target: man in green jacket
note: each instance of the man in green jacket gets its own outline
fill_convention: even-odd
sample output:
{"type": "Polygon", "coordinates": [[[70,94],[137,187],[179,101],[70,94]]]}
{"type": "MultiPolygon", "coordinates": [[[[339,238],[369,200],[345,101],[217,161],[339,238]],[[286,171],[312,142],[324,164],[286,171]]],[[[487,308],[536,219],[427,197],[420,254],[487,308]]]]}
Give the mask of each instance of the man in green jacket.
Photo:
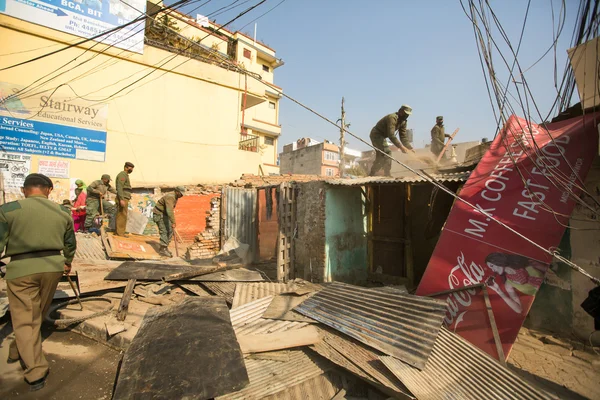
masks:
{"type": "Polygon", "coordinates": [[[374,163],[371,169],[370,175],[375,176],[381,168],[385,169],[383,174],[390,177],[392,161],[387,155],[391,157],[391,151],[386,139],[390,139],[394,145],[404,153],[408,151],[414,151],[409,141],[407,133],[407,121],[408,117],[412,112],[412,108],[407,105],[402,105],[398,112],[387,115],[380,120],[371,131],[370,137],[373,147],[381,151],[376,151],[376,155],[374,163]],[[394,135],[397,130],[400,140],[394,135]]]}
{"type": "Polygon", "coordinates": [[[7,363],[23,362],[25,380],[29,383],[31,391],[42,389],[49,371],[48,363],[42,351],[42,340],[40,332],[42,321],[50,306],[58,283],[63,273],[68,274],[76,251],[76,242],[71,215],[61,209],[59,205],[47,199],[53,188],[53,182],[44,175],[35,173],[27,176],[22,189],[25,199],[6,203],[0,207],[0,249],[10,261],[6,268],[7,291],[15,339],[10,345],[7,363]]]}
{"type": "Polygon", "coordinates": [[[132,188],[130,183],[129,174],[131,174],[135,166],[130,162],[126,162],[124,166],[124,170],[119,173],[116,178],[117,199],[116,203],[117,207],[116,224],[116,229],[115,234],[119,236],[126,236],[126,231],[128,208],[129,202],[131,199],[132,188]]]}
{"type": "Polygon", "coordinates": [[[443,122],[443,116],[437,116],[436,119],[436,125],[432,128],[431,133],[431,152],[437,157],[439,156],[443,149],[445,145],[445,138],[449,138],[452,136],[445,133],[445,128],[443,122]]]}
{"type": "Polygon", "coordinates": [[[177,186],[173,192],[165,195],[157,202],[153,210],[153,219],[159,229],[160,239],[160,254],[166,257],[173,257],[172,253],[168,250],[168,246],[173,236],[176,225],[174,212],[178,199],[184,195],[186,189],[182,186],[177,186]]]}
{"type": "Polygon", "coordinates": [[[94,220],[101,211],[111,216],[114,214],[114,207],[109,202],[104,199],[108,192],[115,194],[118,192],[110,185],[111,177],[107,174],[103,174],[101,179],[93,182],[87,187],[86,210],[86,218],[84,226],[84,230],[87,231],[91,228],[94,220]],[[103,207],[99,207],[101,203],[103,207]]]}

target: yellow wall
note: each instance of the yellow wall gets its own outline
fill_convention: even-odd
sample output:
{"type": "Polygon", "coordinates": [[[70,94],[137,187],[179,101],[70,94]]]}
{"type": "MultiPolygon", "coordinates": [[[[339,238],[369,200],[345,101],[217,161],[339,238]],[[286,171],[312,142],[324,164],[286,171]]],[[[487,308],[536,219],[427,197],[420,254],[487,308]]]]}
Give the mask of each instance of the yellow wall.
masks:
{"type": "MultiPolygon", "coordinates": [[[[232,181],[244,173],[258,173],[264,154],[241,151],[238,146],[241,117],[240,108],[245,79],[239,74],[195,60],[190,60],[172,72],[158,71],[108,101],[107,144],[105,163],[71,159],[71,177],[91,182],[105,172],[114,176],[122,170],[124,161],[132,161],[137,166],[131,177],[133,186],[149,186],[206,183],[222,183],[232,181]]],[[[143,56],[112,48],[102,55],[95,52],[103,50],[105,46],[97,46],[83,55],[82,48],[73,48],[35,62],[0,72],[0,82],[27,85],[49,73],[75,57],[79,57],[69,68],[89,59],[86,63],[44,85],[42,89],[50,90],[63,83],[68,83],[74,92],[87,98],[103,99],[152,70],[148,65],[157,65],[174,54],[145,45],[143,56]],[[98,71],[88,76],[74,80],[78,76],[98,66],[98,71]]],[[[8,17],[0,14],[0,46],[2,54],[21,53],[0,58],[0,69],[62,47],[65,43],[81,40],[73,36],[8,17]]],[[[254,96],[265,97],[265,85],[248,78],[248,89],[254,96]]],[[[180,56],[164,66],[165,71],[188,59],[180,56]]],[[[38,159],[53,159],[49,157],[32,156],[32,172],[37,171],[38,159]]],[[[65,96],[73,96],[71,89],[63,87],[56,93],[65,96]]],[[[276,146],[273,148],[273,160],[276,156],[276,146]]]]}

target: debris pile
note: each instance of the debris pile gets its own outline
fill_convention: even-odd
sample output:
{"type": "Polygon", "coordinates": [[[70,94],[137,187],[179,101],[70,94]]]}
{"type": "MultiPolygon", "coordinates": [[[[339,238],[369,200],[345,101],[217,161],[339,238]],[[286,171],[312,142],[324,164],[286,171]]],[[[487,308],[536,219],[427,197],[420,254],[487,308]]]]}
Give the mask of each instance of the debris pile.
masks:
{"type": "Polygon", "coordinates": [[[242,177],[229,185],[233,187],[257,187],[277,185],[286,182],[306,182],[327,180],[328,178],[323,176],[317,175],[290,174],[280,175],[273,175],[263,176],[251,174],[243,174],[242,177]]]}

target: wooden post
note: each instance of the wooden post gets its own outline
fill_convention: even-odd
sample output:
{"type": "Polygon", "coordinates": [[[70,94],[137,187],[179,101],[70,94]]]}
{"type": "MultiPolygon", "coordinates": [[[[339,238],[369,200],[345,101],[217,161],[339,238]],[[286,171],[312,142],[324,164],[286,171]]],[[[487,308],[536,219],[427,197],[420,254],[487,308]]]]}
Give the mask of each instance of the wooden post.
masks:
{"type": "Polygon", "coordinates": [[[294,189],[290,183],[282,183],[280,186],[280,192],[278,202],[279,235],[277,245],[277,278],[279,282],[287,282],[294,271],[294,241],[293,237],[295,225],[295,193],[294,189]]]}
{"type": "Polygon", "coordinates": [[[137,279],[133,278],[129,279],[122,298],[117,311],[117,320],[124,321],[127,315],[129,303],[131,299],[135,285],[137,279]]]}
{"type": "Polygon", "coordinates": [[[405,213],[404,224],[404,256],[405,266],[407,277],[411,285],[415,286],[414,277],[413,253],[412,251],[412,236],[410,210],[411,185],[408,182],[405,187],[404,206],[405,213]]]}
{"type": "Polygon", "coordinates": [[[339,166],[339,174],[340,178],[343,178],[345,174],[344,168],[345,168],[344,156],[345,152],[345,126],[346,128],[345,122],[344,97],[342,97],[341,110],[341,116],[340,139],[340,151],[339,155],[340,159],[339,166]]]}
{"type": "Polygon", "coordinates": [[[457,128],[452,134],[451,136],[446,143],[441,152],[438,156],[436,160],[436,164],[438,164],[443,156],[448,147],[451,143],[453,139],[458,132],[460,128],[457,128]]]}

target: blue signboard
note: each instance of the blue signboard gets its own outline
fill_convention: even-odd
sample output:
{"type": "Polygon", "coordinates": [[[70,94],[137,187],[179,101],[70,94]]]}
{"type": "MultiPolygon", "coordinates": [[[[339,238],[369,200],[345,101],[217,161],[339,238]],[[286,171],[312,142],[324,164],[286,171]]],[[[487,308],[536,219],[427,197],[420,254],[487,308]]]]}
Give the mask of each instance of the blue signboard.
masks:
{"type": "MultiPolygon", "coordinates": [[[[146,0],[127,0],[126,4],[119,0],[0,0],[0,13],[82,37],[89,38],[130,22],[144,15],[146,8],[146,0]]],[[[143,19],[126,27],[121,28],[110,34],[100,37],[95,40],[139,53],[143,53],[144,27],[145,22],[143,19]]]]}
{"type": "Polygon", "coordinates": [[[95,159],[103,162],[106,149],[106,132],[87,129],[32,120],[26,120],[4,116],[0,116],[0,148],[5,151],[76,159],[74,158],[95,159]]]}

